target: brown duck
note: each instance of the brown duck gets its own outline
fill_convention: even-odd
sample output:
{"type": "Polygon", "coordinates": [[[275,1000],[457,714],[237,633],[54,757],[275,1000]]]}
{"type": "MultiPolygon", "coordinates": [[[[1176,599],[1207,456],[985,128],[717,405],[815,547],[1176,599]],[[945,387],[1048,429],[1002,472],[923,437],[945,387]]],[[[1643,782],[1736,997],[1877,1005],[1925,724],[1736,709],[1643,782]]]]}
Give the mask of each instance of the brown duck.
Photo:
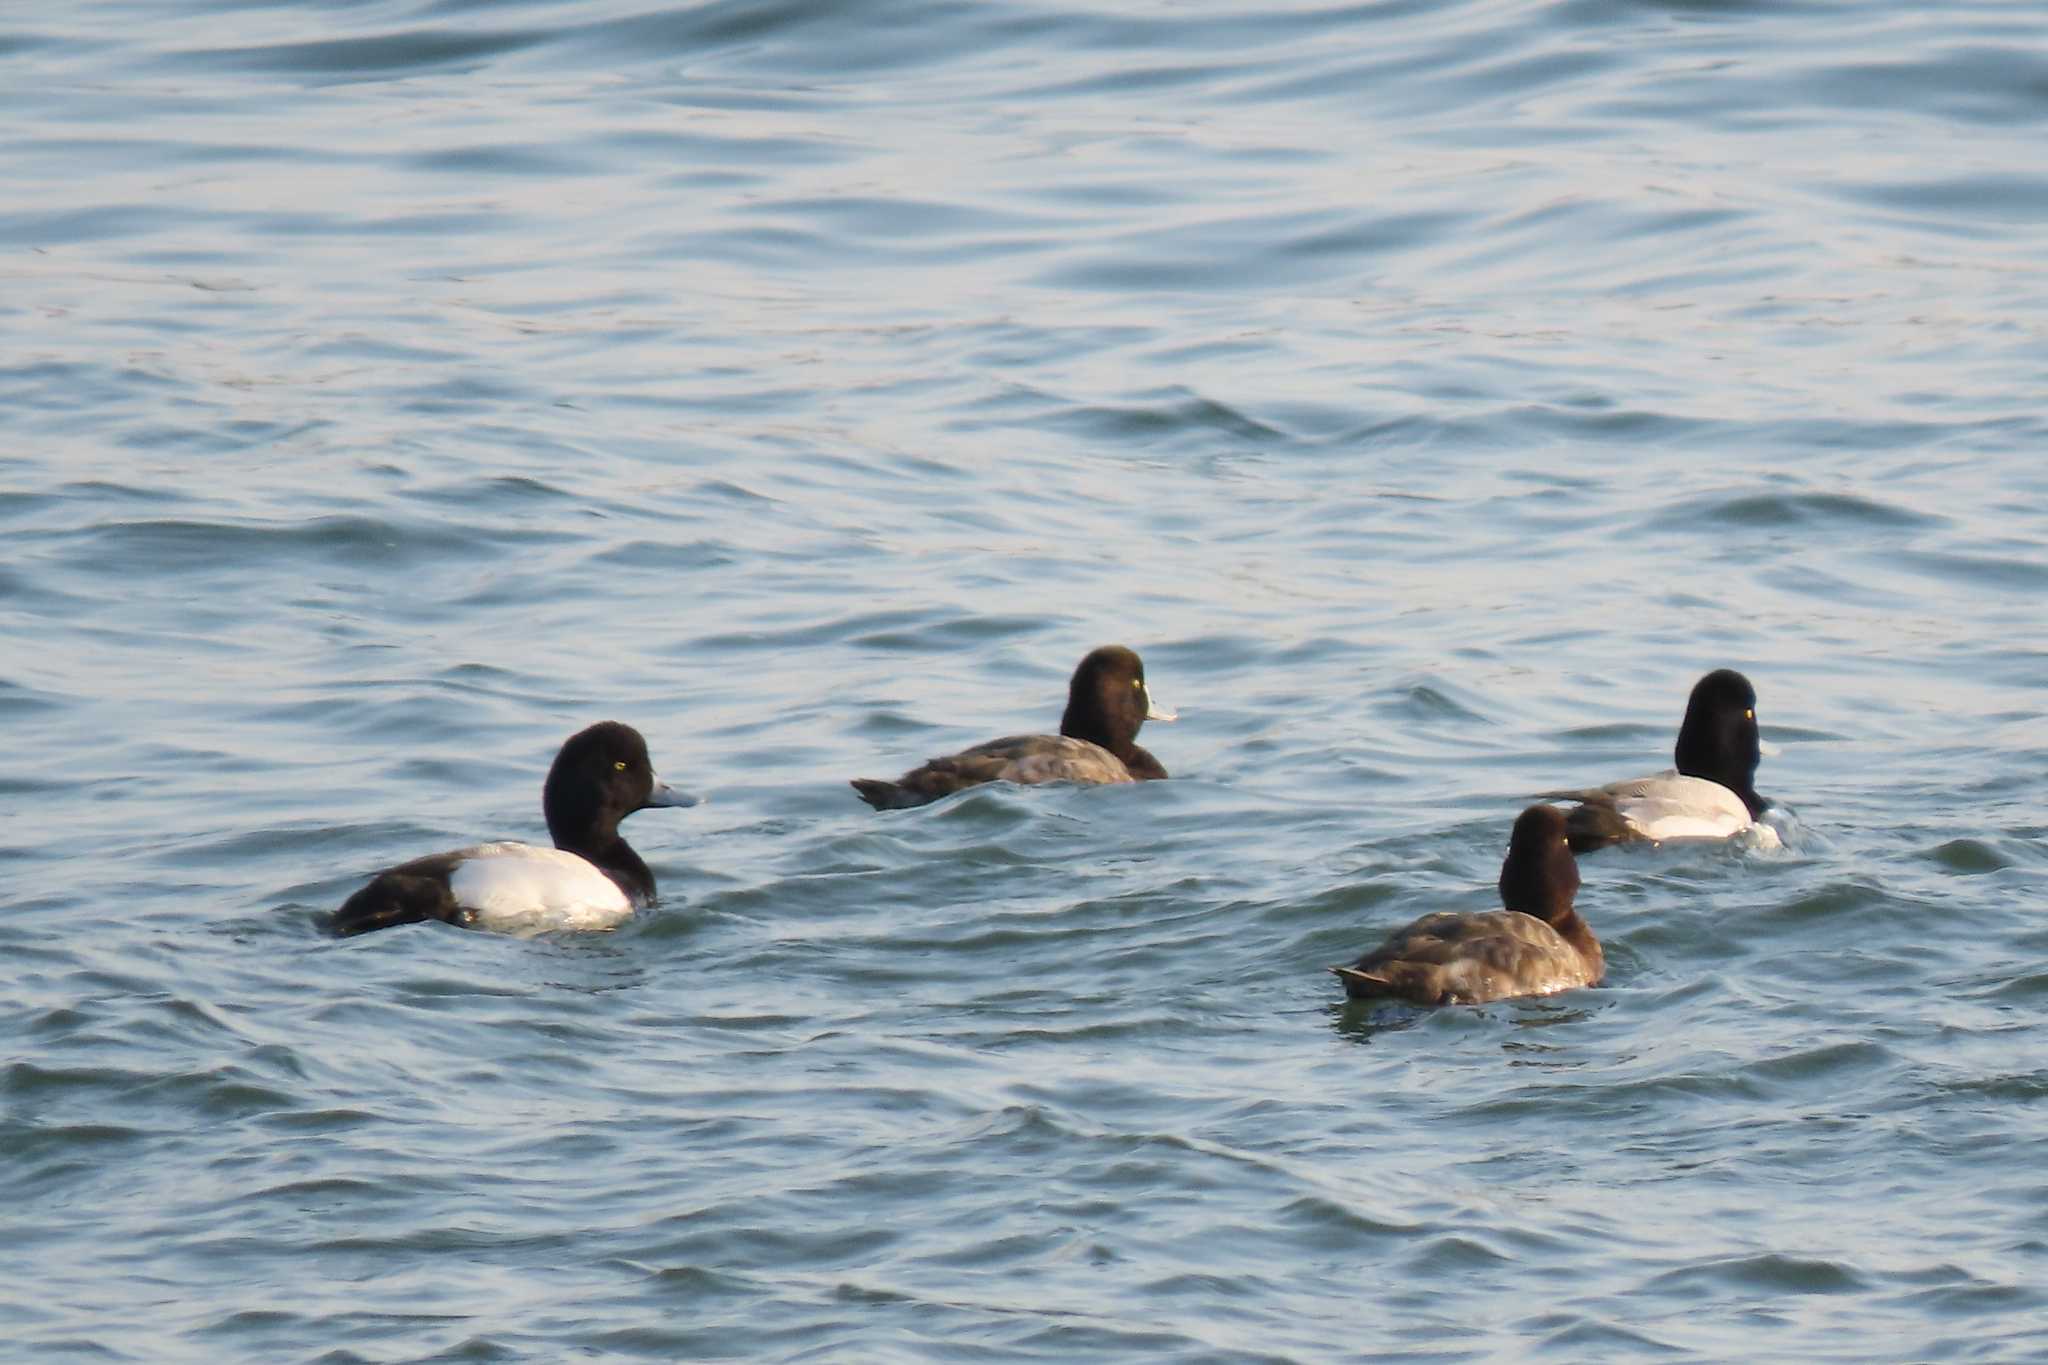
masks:
{"type": "Polygon", "coordinates": [[[1001,780],[1030,784],[1058,781],[1101,784],[1163,779],[1169,775],[1156,758],[1134,741],[1146,718],[1173,721],[1175,715],[1155,707],[1146,685],[1143,664],[1136,652],[1121,646],[1105,646],[1089,652],[1074,672],[1058,735],[1022,735],[993,740],[946,757],[932,759],[893,782],[854,778],[850,785],[875,809],[898,809],[922,805],[968,787],[1001,780]]]}
{"type": "Polygon", "coordinates": [[[1351,966],[1332,967],[1353,1000],[1395,999],[1421,1005],[1472,1004],[1517,996],[1540,995],[1599,983],[1605,970],[1601,947],[1572,905],[1580,882],[1562,810],[1541,804],[1524,811],[1516,820],[1498,884],[1504,910],[1475,913],[1438,912],[1415,920],[1351,966]]]}

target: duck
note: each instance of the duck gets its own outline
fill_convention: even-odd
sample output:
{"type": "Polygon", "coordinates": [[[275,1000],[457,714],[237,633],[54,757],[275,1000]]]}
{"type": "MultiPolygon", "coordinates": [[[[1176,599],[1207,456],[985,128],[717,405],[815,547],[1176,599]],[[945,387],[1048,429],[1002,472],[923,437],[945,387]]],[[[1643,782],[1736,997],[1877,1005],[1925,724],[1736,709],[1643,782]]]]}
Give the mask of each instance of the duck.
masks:
{"type": "Polygon", "coordinates": [[[1580,880],[1562,809],[1541,803],[1524,810],[1515,822],[1498,884],[1503,910],[1486,912],[1436,912],[1415,920],[1352,965],[1331,967],[1352,1001],[1397,1001],[1426,1006],[1484,1003],[1507,998],[1542,995],[1601,983],[1605,959],[1600,944],[1573,905],[1580,880]]]}
{"type": "Polygon", "coordinates": [[[1777,847],[1781,841],[1774,827],[1759,820],[1772,803],[1755,791],[1754,779],[1761,755],[1754,686],[1740,671],[1720,668],[1703,676],[1691,691],[1674,750],[1675,768],[1656,775],[1618,782],[1594,789],[1543,793],[1541,799],[1575,802],[1567,818],[1573,851],[1584,854],[1616,843],[1686,839],[1724,839],[1747,832],[1758,847],[1777,847]]]}
{"type": "Polygon", "coordinates": [[[1134,741],[1145,720],[1174,721],[1177,715],[1154,704],[1147,687],[1143,662],[1136,652],[1119,644],[1095,648],[1082,659],[1071,678],[1067,703],[1057,735],[1029,734],[995,739],[949,756],[932,759],[895,780],[853,779],[850,783],[863,800],[879,811],[921,806],[966,788],[1000,780],[1028,784],[1064,781],[1087,784],[1117,784],[1168,778],[1164,765],[1134,741]]]}
{"type": "Polygon", "coordinates": [[[382,871],[345,901],[331,923],[337,936],[347,937],[405,924],[430,921],[521,935],[558,930],[605,930],[617,927],[655,897],[652,871],[617,831],[623,818],[646,807],[693,807],[699,798],[671,788],[655,776],[644,737],[629,725],[608,720],[580,731],[562,743],[543,784],[543,811],[555,847],[499,841],[423,856],[382,871]]]}

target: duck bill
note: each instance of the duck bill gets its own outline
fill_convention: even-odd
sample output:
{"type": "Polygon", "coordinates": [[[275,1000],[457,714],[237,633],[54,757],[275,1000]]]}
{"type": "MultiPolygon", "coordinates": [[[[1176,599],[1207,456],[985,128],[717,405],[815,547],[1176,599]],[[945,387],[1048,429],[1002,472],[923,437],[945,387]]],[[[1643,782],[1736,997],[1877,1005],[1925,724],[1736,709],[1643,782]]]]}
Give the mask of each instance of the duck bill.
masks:
{"type": "Polygon", "coordinates": [[[687,808],[701,803],[702,798],[693,794],[677,790],[656,778],[644,807],[668,807],[687,808]]]}
{"type": "Polygon", "coordinates": [[[1148,708],[1146,718],[1153,721],[1174,722],[1179,718],[1177,712],[1163,707],[1152,697],[1148,690],[1146,695],[1148,708]]]}

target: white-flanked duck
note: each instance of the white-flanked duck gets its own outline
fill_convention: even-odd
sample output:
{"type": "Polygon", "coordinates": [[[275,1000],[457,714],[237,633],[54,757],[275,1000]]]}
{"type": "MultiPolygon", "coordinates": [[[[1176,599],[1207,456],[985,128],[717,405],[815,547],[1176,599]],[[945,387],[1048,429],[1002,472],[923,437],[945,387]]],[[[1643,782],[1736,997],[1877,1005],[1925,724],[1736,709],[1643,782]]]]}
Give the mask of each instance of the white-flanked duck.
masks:
{"type": "Polygon", "coordinates": [[[488,843],[421,857],[384,871],[348,899],[333,918],[333,931],[343,936],[428,920],[515,934],[614,928],[655,897],[654,877],[643,860],[619,834],[619,822],[640,808],[694,806],[698,799],[668,787],[655,777],[644,738],[629,725],[606,721],[579,732],[563,744],[550,769],[543,788],[543,808],[554,848],[515,842],[488,843]]]}
{"type": "Polygon", "coordinates": [[[1758,847],[1776,847],[1781,842],[1775,828],[1758,820],[1771,803],[1756,793],[1754,779],[1761,753],[1754,687],[1741,673],[1725,668],[1706,674],[1693,688],[1674,749],[1675,769],[1594,789],[1543,793],[1543,798],[1579,802],[1567,817],[1573,850],[1582,853],[1622,842],[1688,839],[1722,839],[1749,832],[1758,847]]]}

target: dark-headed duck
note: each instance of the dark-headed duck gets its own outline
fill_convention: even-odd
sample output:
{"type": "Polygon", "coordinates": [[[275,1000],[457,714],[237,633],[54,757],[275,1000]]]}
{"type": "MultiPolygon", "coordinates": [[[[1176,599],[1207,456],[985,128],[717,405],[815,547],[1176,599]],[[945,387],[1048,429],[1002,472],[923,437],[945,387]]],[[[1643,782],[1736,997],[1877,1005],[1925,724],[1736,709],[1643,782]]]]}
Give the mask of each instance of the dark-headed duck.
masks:
{"type": "Polygon", "coordinates": [[[621,820],[641,808],[694,806],[698,799],[673,790],[655,777],[644,738],[629,725],[605,721],[568,738],[555,758],[544,784],[543,810],[555,848],[503,841],[425,856],[384,871],[348,899],[334,916],[333,931],[343,936],[433,919],[470,927],[523,934],[561,929],[598,930],[615,928],[654,897],[654,876],[617,830],[621,820]]]}
{"type": "Polygon", "coordinates": [[[1099,784],[1165,779],[1168,772],[1149,752],[1134,742],[1146,718],[1173,721],[1175,714],[1158,709],[1151,700],[1139,654],[1123,646],[1105,646],[1089,652],[1074,672],[1058,735],[1021,735],[994,740],[946,757],[932,759],[893,782],[855,778],[851,784],[863,799],[878,810],[919,806],[966,788],[998,780],[1031,784],[1058,781],[1099,784]]]}
{"type": "Polygon", "coordinates": [[[1776,847],[1781,842],[1775,828],[1758,820],[1770,803],[1755,792],[1754,778],[1761,754],[1755,691],[1743,674],[1724,668],[1705,675],[1692,689],[1674,751],[1675,770],[1587,790],[1544,793],[1544,798],[1579,802],[1567,818],[1573,850],[1583,853],[1621,842],[1725,838],[1752,830],[1757,847],[1776,847]]]}
{"type": "Polygon", "coordinates": [[[1564,812],[1539,804],[1524,811],[1516,821],[1499,880],[1503,911],[1471,913],[1439,912],[1415,920],[1351,966],[1332,967],[1352,1000],[1398,1000],[1421,1005],[1474,1004],[1510,997],[1546,994],[1600,982],[1605,962],[1600,945],[1572,905],[1580,880],[1568,839],[1564,812]]]}

